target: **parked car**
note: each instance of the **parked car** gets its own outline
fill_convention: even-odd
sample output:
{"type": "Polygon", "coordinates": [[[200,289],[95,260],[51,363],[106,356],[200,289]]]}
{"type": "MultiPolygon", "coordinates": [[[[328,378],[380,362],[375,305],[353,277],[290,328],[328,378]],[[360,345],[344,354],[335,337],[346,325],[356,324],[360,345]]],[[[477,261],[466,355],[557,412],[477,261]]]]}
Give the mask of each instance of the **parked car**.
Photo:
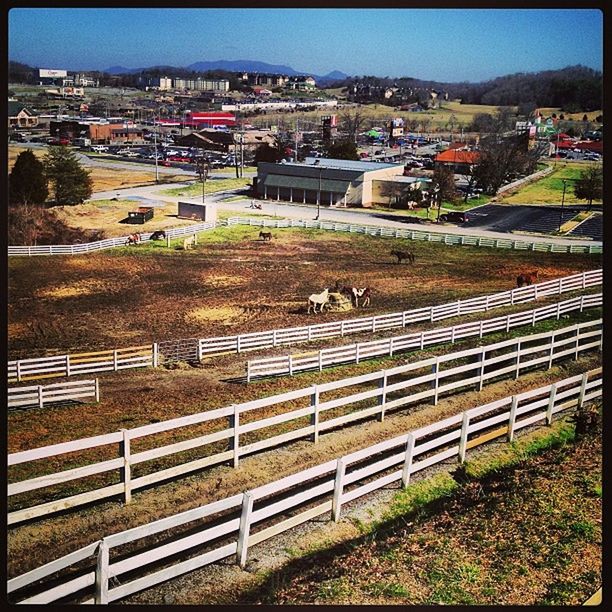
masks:
{"type": "Polygon", "coordinates": [[[104,145],[95,145],[91,146],[91,151],[100,153],[104,153],[109,151],[109,147],[104,145]]]}
{"type": "Polygon", "coordinates": [[[439,216],[440,221],[444,222],[463,223],[468,221],[467,213],[459,211],[450,211],[439,216]]]}

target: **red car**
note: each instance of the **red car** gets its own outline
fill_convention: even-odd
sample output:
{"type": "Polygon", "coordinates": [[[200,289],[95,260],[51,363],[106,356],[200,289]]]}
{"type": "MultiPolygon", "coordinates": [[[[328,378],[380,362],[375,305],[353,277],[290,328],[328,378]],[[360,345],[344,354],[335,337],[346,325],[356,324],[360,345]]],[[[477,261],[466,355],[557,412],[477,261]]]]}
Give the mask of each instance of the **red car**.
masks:
{"type": "Polygon", "coordinates": [[[184,157],[175,156],[171,156],[167,158],[167,161],[172,161],[176,162],[189,163],[192,161],[190,158],[184,157]]]}

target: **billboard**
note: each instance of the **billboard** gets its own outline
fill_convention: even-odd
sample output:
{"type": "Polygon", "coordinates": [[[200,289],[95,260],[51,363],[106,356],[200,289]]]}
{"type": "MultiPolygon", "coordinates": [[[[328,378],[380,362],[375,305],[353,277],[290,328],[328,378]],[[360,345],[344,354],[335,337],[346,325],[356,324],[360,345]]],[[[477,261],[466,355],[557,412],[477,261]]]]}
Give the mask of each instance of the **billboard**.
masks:
{"type": "Polygon", "coordinates": [[[67,77],[67,70],[39,69],[39,78],[58,78],[67,77]]]}

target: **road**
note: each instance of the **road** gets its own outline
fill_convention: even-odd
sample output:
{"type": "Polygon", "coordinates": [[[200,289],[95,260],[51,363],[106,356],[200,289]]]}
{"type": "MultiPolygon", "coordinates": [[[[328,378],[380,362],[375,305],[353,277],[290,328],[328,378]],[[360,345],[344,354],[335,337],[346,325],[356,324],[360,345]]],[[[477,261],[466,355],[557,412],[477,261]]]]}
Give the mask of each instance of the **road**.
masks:
{"type": "MultiPolygon", "coordinates": [[[[409,229],[419,231],[479,236],[497,239],[513,239],[520,238],[533,242],[553,243],[563,245],[592,245],[595,241],[578,238],[567,238],[552,236],[538,236],[516,232],[495,231],[481,221],[479,226],[471,227],[470,223],[459,226],[452,224],[418,223],[410,222],[401,213],[370,211],[366,209],[352,210],[338,208],[320,207],[320,220],[347,223],[409,229]]],[[[228,195],[236,195],[236,192],[218,192],[205,195],[208,202],[216,202],[219,210],[230,211],[238,215],[269,215],[287,218],[314,219],[317,213],[317,205],[291,204],[280,201],[262,200],[253,200],[262,206],[261,210],[250,208],[252,199],[246,195],[243,200],[224,202],[228,195]]],[[[159,195],[160,191],[168,189],[168,185],[151,185],[96,193],[92,196],[91,200],[107,199],[118,197],[136,196],[169,202],[185,201],[190,202],[202,202],[200,197],[183,197],[164,195],[159,195]]],[[[192,184],[187,182],[172,184],[173,188],[192,184]]],[[[514,206],[507,209],[513,211],[518,207],[514,206]]],[[[495,226],[496,222],[492,220],[491,226],[495,226]]],[[[474,212],[479,210],[475,207],[474,212]]]]}

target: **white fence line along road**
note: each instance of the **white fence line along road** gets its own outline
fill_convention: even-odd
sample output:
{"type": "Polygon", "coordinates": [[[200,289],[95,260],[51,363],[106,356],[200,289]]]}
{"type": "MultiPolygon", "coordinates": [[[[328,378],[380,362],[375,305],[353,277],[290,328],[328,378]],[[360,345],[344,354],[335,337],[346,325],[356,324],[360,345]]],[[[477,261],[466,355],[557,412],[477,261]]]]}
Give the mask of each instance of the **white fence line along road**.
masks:
{"type": "MultiPolygon", "coordinates": [[[[16,256],[55,255],[74,255],[90,253],[117,247],[126,246],[127,236],[122,237],[110,238],[89,243],[69,245],[12,246],[8,246],[8,256],[16,256]]],[[[224,223],[216,223],[206,222],[183,227],[164,229],[166,236],[170,239],[212,229],[224,223]]],[[[151,235],[155,232],[142,232],[138,231],[138,226],[134,226],[134,231],[131,233],[139,233],[143,242],[149,241],[151,235]]]]}
{"type": "Polygon", "coordinates": [[[481,236],[422,231],[371,225],[365,225],[326,221],[301,219],[263,219],[247,217],[232,217],[227,220],[228,225],[242,225],[261,226],[273,228],[296,228],[315,229],[364,234],[374,236],[380,236],[440,243],[448,245],[462,245],[543,252],[562,253],[601,254],[603,250],[603,243],[598,243],[586,245],[570,244],[557,244],[553,242],[519,240],[513,239],[499,239],[481,236]]]}
{"type": "Polygon", "coordinates": [[[323,349],[309,353],[292,354],[268,358],[249,360],[246,365],[246,376],[247,382],[267,376],[276,376],[293,375],[300,372],[316,370],[321,371],[325,368],[351,363],[355,363],[383,356],[392,356],[398,353],[421,349],[427,346],[448,343],[454,344],[457,340],[477,336],[481,338],[486,334],[503,331],[526,325],[534,325],[540,321],[553,318],[559,319],[561,315],[578,310],[582,312],[585,308],[599,307],[603,304],[602,293],[580,296],[536,309],[516,313],[491,319],[475,321],[445,328],[440,328],[399,336],[323,349]]]}
{"type": "Polygon", "coordinates": [[[439,305],[372,317],[365,317],[293,328],[285,328],[232,336],[157,342],[153,344],[127,348],[49,357],[14,360],[8,362],[8,382],[18,382],[43,378],[67,376],[140,367],[157,367],[164,360],[168,362],[176,359],[179,352],[182,359],[191,351],[193,360],[200,361],[204,358],[227,353],[238,353],[358,333],[373,333],[388,329],[405,327],[417,322],[433,322],[460,315],[486,311],[496,308],[528,302],[539,298],[600,285],[603,279],[602,268],[499,293],[439,305]],[[169,351],[167,356],[160,353],[167,345],[169,351]]]}
{"type": "Polygon", "coordinates": [[[98,379],[86,380],[53,384],[44,386],[40,385],[21,387],[8,388],[8,408],[26,408],[37,407],[41,408],[46,404],[55,404],[61,402],[93,398],[94,402],[99,402],[99,390],[98,379]]]}
{"type": "Polygon", "coordinates": [[[397,483],[404,489],[409,487],[412,476],[425,468],[454,459],[463,464],[468,450],[502,437],[512,442],[518,430],[532,426],[551,425],[554,416],[599,400],[602,384],[600,368],[532,390],[491,402],[399,436],[258,487],[187,511],[111,535],[33,570],[8,580],[7,589],[13,603],[49,603],[72,596],[73,602],[105,604],[122,599],[225,558],[234,557],[237,564],[244,568],[251,547],[323,514],[337,523],[346,504],[373,491],[397,483]],[[89,566],[75,572],[74,563],[89,560],[89,566]],[[169,530],[192,527],[177,538],[169,530]],[[137,542],[137,548],[126,551],[120,547],[137,542]],[[50,585],[44,581],[49,577],[55,578],[50,585]],[[67,577],[60,575],[70,567],[67,577]]]}
{"type": "MultiPolygon", "coordinates": [[[[437,403],[442,395],[452,394],[470,387],[482,388],[485,382],[501,377],[513,376],[517,379],[522,371],[534,368],[550,368],[555,360],[572,357],[576,360],[581,352],[602,348],[602,319],[547,332],[531,335],[443,355],[388,369],[312,386],[255,400],[135,428],[13,453],[8,456],[9,476],[8,497],[108,472],[120,472],[120,482],[97,489],[9,512],[7,519],[9,525],[121,494],[128,504],[134,490],[214,465],[231,461],[237,468],[241,457],[299,439],[310,438],[317,444],[320,433],[374,416],[383,420],[387,411],[423,401],[437,403]],[[16,482],[10,473],[12,466],[109,445],[119,445],[119,452],[111,459],[16,482]],[[133,466],[198,448],[199,459],[182,458],[183,463],[136,477],[132,475],[133,466]],[[175,437],[184,438],[196,426],[206,424],[210,434],[199,429],[195,437],[141,451],[135,448],[136,441],[161,432],[176,431],[175,437]],[[274,416],[260,417],[255,411],[274,407],[279,413],[274,416]],[[338,390],[358,387],[340,398],[338,390]],[[208,455],[202,457],[204,447],[208,447],[208,455]],[[281,426],[281,433],[269,428],[281,426]],[[260,432],[256,439],[251,432],[260,432]],[[291,422],[293,429],[286,431],[291,422]]],[[[72,461],[79,461],[73,454],[72,461]]]]}
{"type": "MultiPolygon", "coordinates": [[[[220,220],[215,223],[203,223],[177,228],[170,228],[164,231],[170,238],[207,230],[220,226],[241,224],[279,228],[293,227],[365,234],[373,236],[382,236],[443,243],[449,245],[464,245],[557,253],[598,254],[603,253],[603,242],[586,245],[578,244],[558,244],[554,242],[501,239],[479,236],[403,229],[372,225],[365,225],[336,222],[318,221],[303,219],[285,219],[275,220],[244,217],[232,217],[227,220],[220,220]]],[[[126,245],[127,236],[86,243],[71,245],[8,246],[8,256],[61,255],[74,255],[83,254],[126,245]]],[[[141,234],[143,241],[148,241],[152,232],[145,232],[141,234]]]]}

